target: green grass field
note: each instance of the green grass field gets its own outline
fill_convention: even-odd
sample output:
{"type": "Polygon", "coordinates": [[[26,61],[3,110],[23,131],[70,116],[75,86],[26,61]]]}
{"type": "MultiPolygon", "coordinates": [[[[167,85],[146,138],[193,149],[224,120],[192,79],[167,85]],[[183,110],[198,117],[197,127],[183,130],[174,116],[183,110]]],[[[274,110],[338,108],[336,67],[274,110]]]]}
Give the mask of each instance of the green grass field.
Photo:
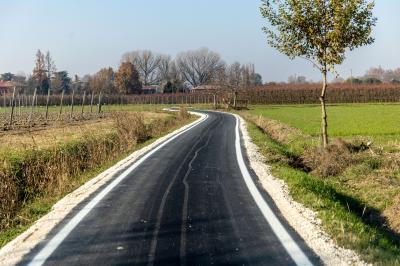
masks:
{"type": "Polygon", "coordinates": [[[340,104],[328,106],[328,132],[331,138],[342,138],[348,143],[359,145],[360,141],[373,140],[373,145],[365,151],[347,153],[348,159],[345,159],[346,151],[318,153],[320,125],[320,105],[268,105],[250,106],[250,110],[240,112],[249,122],[249,133],[264,155],[273,175],[285,181],[294,199],[317,212],[325,230],[339,245],[356,250],[366,261],[381,265],[400,265],[400,215],[398,211],[400,200],[400,104],[340,104]],[[299,158],[300,163],[314,160],[321,163],[326,162],[324,167],[344,167],[333,175],[324,176],[314,169],[305,170],[287,162],[294,158],[299,158]],[[271,121],[264,125],[259,121],[271,121]],[[365,209],[370,213],[364,216],[365,209]],[[292,126],[285,129],[285,125],[292,126]],[[393,231],[387,230],[389,226],[393,231]]]}
{"type": "MultiPolygon", "coordinates": [[[[341,105],[329,105],[327,108],[328,116],[329,134],[336,137],[367,136],[400,135],[400,104],[343,104],[341,105]]],[[[316,105],[278,105],[273,106],[252,106],[250,112],[255,115],[261,115],[288,124],[301,130],[305,133],[314,136],[318,136],[320,131],[321,111],[320,106],[316,105]]]]}

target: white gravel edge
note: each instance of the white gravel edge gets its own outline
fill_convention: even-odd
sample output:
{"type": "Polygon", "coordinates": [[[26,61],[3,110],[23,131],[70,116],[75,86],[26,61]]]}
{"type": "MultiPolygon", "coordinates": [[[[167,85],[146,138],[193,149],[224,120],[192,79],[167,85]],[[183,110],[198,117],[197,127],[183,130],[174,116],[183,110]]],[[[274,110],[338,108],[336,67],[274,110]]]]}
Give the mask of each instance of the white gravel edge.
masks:
{"type": "Polygon", "coordinates": [[[55,226],[57,226],[72,210],[74,208],[111,179],[115,173],[124,169],[131,165],[139,157],[151,150],[166,140],[202,120],[205,115],[190,112],[193,114],[199,116],[199,119],[172,132],[158,139],[154,142],[133,153],[113,166],[87,182],[76,190],[67,195],[53,206],[50,212],[38,220],[28,229],[20,235],[0,249],[0,265],[17,265],[23,258],[27,254],[41,242],[42,242],[55,226]]]}
{"type": "Polygon", "coordinates": [[[309,247],[319,256],[325,265],[367,265],[354,251],[337,246],[334,242],[323,230],[320,225],[321,221],[317,218],[317,214],[294,200],[290,195],[288,187],[283,180],[273,177],[270,172],[270,167],[266,165],[264,156],[260,153],[259,149],[252,141],[248,133],[246,122],[242,117],[238,116],[240,120],[240,127],[248,158],[250,162],[250,166],[254,171],[258,177],[260,182],[265,190],[271,197],[288,223],[293,227],[304,240],[309,247]]]}

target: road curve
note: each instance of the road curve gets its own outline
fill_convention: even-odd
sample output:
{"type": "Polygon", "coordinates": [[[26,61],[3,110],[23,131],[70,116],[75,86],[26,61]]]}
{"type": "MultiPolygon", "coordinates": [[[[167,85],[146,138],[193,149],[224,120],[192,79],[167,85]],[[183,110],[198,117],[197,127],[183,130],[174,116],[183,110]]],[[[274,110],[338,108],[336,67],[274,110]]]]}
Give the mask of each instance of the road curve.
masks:
{"type": "Polygon", "coordinates": [[[237,118],[229,114],[213,112],[204,112],[207,116],[203,121],[176,137],[167,141],[145,156],[127,173],[117,173],[115,178],[84,202],[51,232],[48,237],[23,259],[20,265],[113,265],[117,264],[160,265],[208,265],[212,264],[257,265],[319,265],[320,261],[299,236],[288,226],[267,194],[263,192],[252,172],[248,171],[246,154],[238,134],[237,118]],[[267,213],[264,208],[270,208],[273,212],[267,213]]]}

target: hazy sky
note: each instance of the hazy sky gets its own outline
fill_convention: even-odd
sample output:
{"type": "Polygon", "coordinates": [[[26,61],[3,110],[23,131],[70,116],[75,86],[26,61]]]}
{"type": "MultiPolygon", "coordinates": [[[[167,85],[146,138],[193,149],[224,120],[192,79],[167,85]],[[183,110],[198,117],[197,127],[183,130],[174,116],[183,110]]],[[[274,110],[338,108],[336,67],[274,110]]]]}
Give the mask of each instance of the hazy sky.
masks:
{"type": "MultiPolygon", "coordinates": [[[[207,47],[221,54],[228,63],[235,61],[255,63],[256,69],[263,77],[264,81],[286,81],[289,75],[304,75],[314,80],[320,80],[320,74],[307,62],[303,60],[292,61],[267,46],[264,34],[261,29],[265,23],[259,12],[260,0],[56,0],[39,0],[13,1],[1,0],[2,10],[0,21],[0,72],[31,72],[34,65],[34,59],[37,49],[51,52],[59,70],[67,70],[71,75],[93,73],[105,66],[117,67],[123,52],[141,49],[148,49],[174,56],[181,51],[207,47]]],[[[361,75],[370,67],[380,65],[385,68],[400,68],[400,0],[376,0],[375,14],[378,18],[378,24],[374,31],[376,42],[372,45],[349,53],[346,62],[338,68],[341,75],[348,77],[352,68],[354,75],[361,75]]]]}

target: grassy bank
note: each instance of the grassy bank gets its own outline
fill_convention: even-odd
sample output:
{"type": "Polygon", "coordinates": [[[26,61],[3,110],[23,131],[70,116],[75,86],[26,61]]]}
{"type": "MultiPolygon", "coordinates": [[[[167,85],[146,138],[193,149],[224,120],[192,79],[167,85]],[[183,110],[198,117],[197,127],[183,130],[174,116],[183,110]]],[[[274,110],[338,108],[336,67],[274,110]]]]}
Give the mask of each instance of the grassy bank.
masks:
{"type": "Polygon", "coordinates": [[[250,135],[266,157],[274,176],[281,178],[287,183],[294,199],[317,212],[324,228],[339,245],[356,250],[366,261],[384,265],[400,265],[400,213],[399,209],[400,199],[399,152],[396,146],[398,130],[396,126],[397,117],[391,113],[400,110],[399,105],[357,105],[330,106],[328,110],[332,134],[345,140],[334,140],[326,152],[318,149],[319,139],[319,110],[317,106],[308,105],[298,106],[257,106],[248,111],[240,113],[249,121],[250,135]],[[376,143],[369,147],[364,145],[367,139],[376,143]],[[354,123],[365,118],[364,123],[354,123]],[[354,119],[346,120],[346,116],[354,119]]]}
{"type": "MultiPolygon", "coordinates": [[[[13,149],[2,149],[0,153],[1,164],[0,172],[0,246],[4,245],[28,227],[36,220],[48,212],[53,204],[88,180],[126,156],[133,151],[146,145],[163,135],[195,119],[184,112],[175,115],[167,114],[157,114],[124,112],[118,114],[114,114],[112,120],[100,122],[103,128],[100,133],[97,125],[87,125],[86,129],[70,136],[71,129],[66,129],[64,136],[58,136],[61,141],[56,141],[51,145],[46,144],[46,134],[39,134],[38,139],[43,138],[43,144],[38,141],[34,146],[26,146],[22,145],[13,149]]],[[[18,135],[10,138],[28,137],[18,135]]],[[[52,133],[59,129],[48,129],[52,133]]],[[[56,131],[61,135],[60,131],[56,131]]]]}

